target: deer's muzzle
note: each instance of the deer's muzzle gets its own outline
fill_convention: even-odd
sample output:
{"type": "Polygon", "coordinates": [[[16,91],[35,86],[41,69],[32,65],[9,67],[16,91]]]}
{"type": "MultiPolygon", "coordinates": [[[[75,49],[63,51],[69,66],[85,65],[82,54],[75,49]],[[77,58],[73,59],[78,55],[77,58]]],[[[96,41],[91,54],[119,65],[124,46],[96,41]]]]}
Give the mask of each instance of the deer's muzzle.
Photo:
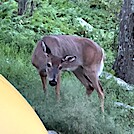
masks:
{"type": "Polygon", "coordinates": [[[49,84],[52,86],[56,86],[57,84],[58,83],[54,80],[50,81],[49,80],[49,84]]]}

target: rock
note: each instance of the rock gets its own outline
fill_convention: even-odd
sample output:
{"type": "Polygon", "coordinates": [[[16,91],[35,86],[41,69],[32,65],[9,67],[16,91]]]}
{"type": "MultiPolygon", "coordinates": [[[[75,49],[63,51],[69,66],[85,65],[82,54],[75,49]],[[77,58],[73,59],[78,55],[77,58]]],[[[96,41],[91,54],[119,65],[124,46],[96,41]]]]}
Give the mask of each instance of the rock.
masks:
{"type": "Polygon", "coordinates": [[[105,72],[104,71],[102,75],[105,76],[106,79],[111,79],[112,78],[116,81],[119,86],[123,87],[123,89],[130,91],[134,90],[134,87],[130,85],[123,80],[112,75],[112,74],[105,72]]]}
{"type": "Polygon", "coordinates": [[[87,30],[89,32],[93,31],[93,26],[92,26],[84,20],[81,18],[77,18],[76,21],[81,27],[85,28],[85,30],[87,30]]]}
{"type": "Polygon", "coordinates": [[[48,134],[58,134],[58,133],[52,130],[50,130],[49,129],[48,134]]]}
{"type": "Polygon", "coordinates": [[[129,105],[127,105],[123,103],[119,102],[117,102],[113,103],[117,106],[123,107],[127,109],[133,109],[134,111],[134,107],[133,107],[129,105]]]}

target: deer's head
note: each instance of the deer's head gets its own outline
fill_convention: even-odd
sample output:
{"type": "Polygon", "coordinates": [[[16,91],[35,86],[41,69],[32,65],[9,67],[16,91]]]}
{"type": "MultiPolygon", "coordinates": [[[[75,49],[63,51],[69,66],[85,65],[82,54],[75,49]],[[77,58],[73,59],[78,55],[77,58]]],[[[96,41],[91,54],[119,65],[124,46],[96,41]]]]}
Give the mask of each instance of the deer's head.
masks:
{"type": "Polygon", "coordinates": [[[76,56],[71,56],[67,55],[64,57],[60,57],[54,56],[51,52],[50,48],[42,41],[42,45],[43,51],[46,56],[46,71],[49,82],[50,85],[52,86],[56,86],[57,84],[57,82],[58,76],[61,70],[67,67],[67,65],[74,62],[76,58],[76,56]]]}

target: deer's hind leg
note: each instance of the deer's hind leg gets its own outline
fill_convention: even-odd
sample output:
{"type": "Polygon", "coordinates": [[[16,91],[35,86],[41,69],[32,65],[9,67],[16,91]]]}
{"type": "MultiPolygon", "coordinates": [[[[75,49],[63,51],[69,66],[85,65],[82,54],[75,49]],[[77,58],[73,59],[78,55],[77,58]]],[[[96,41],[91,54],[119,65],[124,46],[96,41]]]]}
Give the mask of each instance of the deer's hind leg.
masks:
{"type": "Polygon", "coordinates": [[[78,67],[75,71],[73,71],[74,74],[86,88],[86,92],[88,96],[94,91],[94,89],[91,84],[86,77],[83,72],[83,68],[82,67],[78,67]]]}
{"type": "Polygon", "coordinates": [[[97,75],[95,68],[93,66],[93,69],[90,68],[89,70],[89,68],[84,70],[85,75],[86,73],[87,80],[88,78],[91,83],[94,89],[96,89],[97,93],[98,93],[98,97],[100,98],[101,105],[100,106],[103,113],[104,111],[104,94],[103,89],[100,83],[99,78],[97,75]]]}

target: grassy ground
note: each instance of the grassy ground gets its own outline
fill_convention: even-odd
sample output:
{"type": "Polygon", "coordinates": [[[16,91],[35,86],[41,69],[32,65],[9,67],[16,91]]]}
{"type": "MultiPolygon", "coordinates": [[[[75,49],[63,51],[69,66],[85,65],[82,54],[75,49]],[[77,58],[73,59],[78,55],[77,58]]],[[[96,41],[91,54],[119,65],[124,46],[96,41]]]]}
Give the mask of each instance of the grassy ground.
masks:
{"type": "Polygon", "coordinates": [[[134,95],[132,91],[130,92],[124,91],[112,78],[108,80],[104,76],[100,78],[105,91],[105,112],[104,116],[100,111],[99,104],[99,99],[95,90],[90,97],[86,96],[85,89],[81,84],[72,74],[66,73],[62,74],[61,93],[61,98],[60,102],[56,102],[55,92],[54,88],[53,88],[48,85],[48,90],[46,95],[44,94],[39,76],[34,68],[31,64],[30,60],[31,56],[24,56],[23,52],[16,56],[11,56],[11,48],[5,48],[1,47],[0,56],[1,56],[0,61],[0,68],[1,72],[20,92],[35,109],[37,113],[45,125],[47,129],[53,129],[63,134],[133,134],[134,130],[133,126],[134,124],[133,117],[133,110],[127,110],[123,108],[119,108],[114,106],[114,102],[117,101],[125,102],[127,104],[133,105],[134,99],[134,95]]]}
{"type": "Polygon", "coordinates": [[[134,134],[134,110],[124,108],[115,106],[113,102],[121,102],[134,107],[134,91],[126,91],[123,87],[119,86],[113,78],[107,79],[104,75],[100,78],[105,92],[105,111],[104,115],[100,112],[99,101],[96,91],[89,97],[86,96],[85,89],[77,79],[71,74],[66,73],[62,75],[61,92],[61,101],[57,103],[54,89],[48,85],[48,90],[47,95],[44,94],[39,76],[35,68],[31,64],[31,60],[32,50],[37,40],[41,38],[44,34],[75,34],[82,36],[84,31],[86,36],[96,41],[106,50],[106,66],[105,70],[112,72],[111,68],[114,60],[115,51],[117,47],[117,42],[118,24],[116,15],[120,11],[120,6],[116,0],[110,1],[114,4],[112,4],[105,0],[99,0],[98,2],[94,0],[90,1],[90,3],[81,1],[74,2],[72,1],[64,1],[54,0],[49,6],[48,1],[40,1],[31,18],[26,15],[22,16],[17,16],[14,11],[17,10],[17,3],[12,1],[8,2],[8,1],[1,4],[0,25],[1,23],[0,33],[0,71],[17,89],[35,109],[37,113],[45,125],[47,129],[53,129],[62,134],[134,134]],[[90,33],[78,25],[75,21],[79,17],[83,19],[94,27],[94,31],[90,33]]]}

